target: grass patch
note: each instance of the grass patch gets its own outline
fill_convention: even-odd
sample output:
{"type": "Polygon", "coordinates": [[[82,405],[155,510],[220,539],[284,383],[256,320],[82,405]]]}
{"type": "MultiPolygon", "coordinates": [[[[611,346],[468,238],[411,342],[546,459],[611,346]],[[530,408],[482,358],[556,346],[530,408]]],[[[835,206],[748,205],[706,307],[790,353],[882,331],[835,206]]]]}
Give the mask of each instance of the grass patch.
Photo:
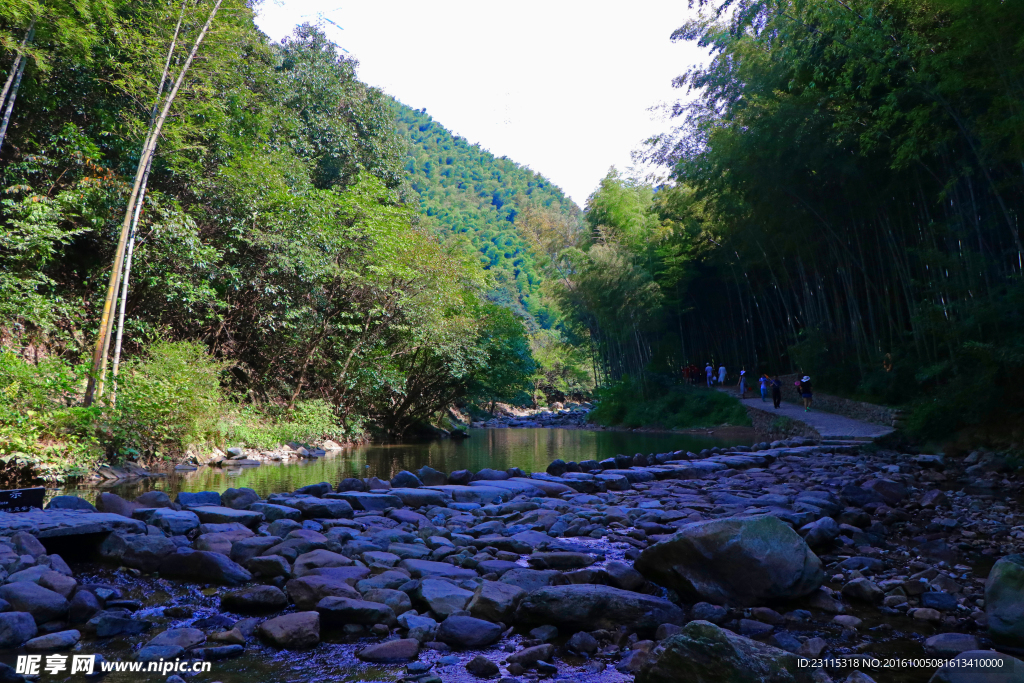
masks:
{"type": "Polygon", "coordinates": [[[683,429],[721,426],[726,424],[736,426],[749,426],[751,422],[744,408],[736,398],[713,390],[686,384],[677,384],[665,379],[649,381],[645,386],[627,378],[599,390],[597,404],[590,416],[592,421],[605,426],[650,427],[669,429],[683,429]]]}

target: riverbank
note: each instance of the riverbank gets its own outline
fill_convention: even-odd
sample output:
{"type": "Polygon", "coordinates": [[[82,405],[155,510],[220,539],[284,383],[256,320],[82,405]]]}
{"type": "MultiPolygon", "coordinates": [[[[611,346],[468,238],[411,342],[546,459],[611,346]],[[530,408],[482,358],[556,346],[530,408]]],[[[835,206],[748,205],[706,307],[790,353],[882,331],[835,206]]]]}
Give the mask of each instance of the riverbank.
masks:
{"type": "Polygon", "coordinates": [[[811,672],[797,667],[797,657],[831,660],[814,680],[924,682],[935,668],[885,670],[855,665],[851,657],[949,657],[983,648],[1023,646],[1009,624],[1017,594],[991,588],[1004,580],[1007,556],[1021,550],[1019,477],[989,455],[977,453],[973,462],[798,440],[765,445],[551,464],[544,473],[489,469],[443,473],[431,468],[400,472],[392,480],[347,478],[261,499],[252,489],[177,495],[174,500],[154,490],[133,501],[101,493],[98,513],[74,496],[55,500],[50,511],[0,516],[0,546],[10,548],[1,596],[15,607],[5,618],[25,624],[5,641],[8,653],[72,647],[120,660],[176,657],[213,660],[218,681],[236,683],[314,666],[317,680],[460,681],[492,676],[521,681],[554,676],[583,681],[669,682],[680,668],[754,681],[761,666],[788,671],[797,681],[811,672]]]}

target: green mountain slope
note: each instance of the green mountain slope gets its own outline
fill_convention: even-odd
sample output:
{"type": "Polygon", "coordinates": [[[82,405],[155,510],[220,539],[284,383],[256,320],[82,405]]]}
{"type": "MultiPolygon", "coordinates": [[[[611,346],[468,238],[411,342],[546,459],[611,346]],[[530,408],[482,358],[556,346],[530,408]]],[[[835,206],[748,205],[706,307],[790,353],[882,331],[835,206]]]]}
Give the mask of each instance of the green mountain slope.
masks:
{"type": "Polygon", "coordinates": [[[421,213],[432,218],[442,230],[464,234],[481,255],[483,265],[495,275],[496,287],[488,296],[495,302],[506,306],[546,329],[554,323],[554,315],[540,295],[541,275],[523,237],[516,229],[516,216],[527,205],[568,215],[578,215],[579,207],[556,186],[541,175],[505,157],[497,157],[481,147],[453,134],[425,112],[394,102],[398,130],[407,142],[406,170],[408,182],[419,196],[421,213]]]}

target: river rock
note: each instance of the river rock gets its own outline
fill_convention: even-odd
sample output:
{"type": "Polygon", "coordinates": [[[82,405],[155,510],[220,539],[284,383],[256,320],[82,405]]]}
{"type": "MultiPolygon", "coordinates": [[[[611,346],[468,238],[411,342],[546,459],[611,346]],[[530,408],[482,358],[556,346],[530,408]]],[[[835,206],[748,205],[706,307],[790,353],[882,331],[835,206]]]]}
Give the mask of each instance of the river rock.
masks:
{"type": "Polygon", "coordinates": [[[414,578],[428,578],[441,577],[459,580],[464,579],[472,579],[477,577],[477,573],[473,570],[461,568],[447,563],[426,560],[406,559],[399,563],[399,568],[405,570],[414,578]]]}
{"type": "Polygon", "coordinates": [[[444,473],[427,466],[423,466],[416,474],[424,486],[435,486],[448,484],[448,478],[444,473]]]}
{"type": "Polygon", "coordinates": [[[91,592],[87,590],[78,590],[73,597],[69,606],[69,621],[73,624],[81,624],[90,620],[102,607],[97,597],[91,592]]]}
{"type": "Polygon", "coordinates": [[[282,519],[297,520],[302,520],[302,512],[296,508],[288,506],[263,502],[255,502],[249,505],[248,509],[263,515],[265,520],[272,523],[282,519]]]}
{"type": "Polygon", "coordinates": [[[204,491],[202,492],[179,492],[175,499],[178,504],[186,508],[196,506],[221,506],[221,498],[219,493],[214,491],[204,491]]]}
{"type": "Polygon", "coordinates": [[[461,588],[441,579],[423,579],[415,592],[415,597],[418,602],[425,603],[434,614],[444,617],[458,611],[464,610],[475,593],[461,588]]]}
{"type": "Polygon", "coordinates": [[[322,549],[318,549],[303,554],[297,557],[293,565],[292,571],[295,577],[301,577],[308,573],[313,569],[333,567],[345,567],[353,564],[353,560],[343,555],[322,549]]]}
{"type": "Polygon", "coordinates": [[[322,623],[330,625],[360,624],[370,626],[377,624],[384,624],[390,627],[397,623],[396,616],[393,610],[385,604],[372,602],[365,600],[331,596],[323,598],[316,606],[317,611],[321,616],[322,623]]]}
{"type": "Polygon", "coordinates": [[[865,577],[861,577],[852,580],[843,586],[842,591],[842,595],[850,600],[873,603],[881,602],[884,597],[884,592],[874,583],[865,577]]]}
{"type": "Polygon", "coordinates": [[[140,508],[133,511],[133,516],[144,521],[149,525],[157,527],[166,533],[173,536],[186,534],[197,528],[200,523],[199,517],[193,512],[186,510],[175,510],[171,508],[140,508]]]}
{"type": "Polygon", "coordinates": [[[63,619],[67,617],[69,606],[68,600],[62,595],[32,582],[26,581],[7,584],[0,587],[0,598],[10,603],[13,611],[20,612],[26,612],[32,615],[37,624],[63,619]]]}
{"type": "Polygon", "coordinates": [[[526,591],[514,585],[484,580],[482,589],[470,609],[472,616],[494,622],[509,623],[522,597],[526,595],[526,591]]]}
{"type": "Polygon", "coordinates": [[[132,518],[134,510],[142,507],[137,504],[130,502],[115,494],[107,492],[100,492],[97,497],[97,511],[116,514],[126,517],[132,518]]]}
{"type": "Polygon", "coordinates": [[[69,649],[77,645],[81,638],[81,633],[77,630],[65,630],[36,637],[26,642],[24,646],[27,651],[57,651],[69,649]]]}
{"type": "Polygon", "coordinates": [[[989,634],[996,643],[1012,647],[1024,647],[1024,554],[1014,554],[999,559],[991,569],[985,584],[985,610],[987,617],[989,634]]]}
{"type": "Polygon", "coordinates": [[[166,630],[153,638],[145,645],[148,647],[177,647],[183,650],[187,650],[205,642],[206,638],[205,634],[201,630],[194,628],[175,628],[166,630]]]}
{"type": "Polygon", "coordinates": [[[478,678],[492,678],[497,676],[500,672],[499,666],[483,655],[477,655],[465,665],[466,671],[478,678]]]}
{"type": "Polygon", "coordinates": [[[292,498],[289,504],[299,510],[305,519],[352,519],[354,515],[352,506],[347,502],[343,500],[308,497],[292,498]]]}
{"type": "Polygon", "coordinates": [[[240,565],[246,565],[252,558],[263,555],[266,551],[273,547],[283,540],[279,537],[275,536],[263,537],[257,536],[236,541],[232,543],[230,555],[230,559],[240,565]]]}
{"type": "Polygon", "coordinates": [[[954,657],[960,653],[979,649],[978,640],[974,635],[959,633],[944,633],[929,637],[924,643],[924,649],[927,654],[945,657],[954,657]]]}
{"type": "Polygon", "coordinates": [[[681,672],[686,672],[686,679],[695,683],[793,681],[810,680],[810,671],[799,669],[796,655],[744,637],[705,621],[696,620],[687,624],[680,633],[662,641],[659,653],[653,653],[636,676],[637,683],[678,683],[681,672]]]}
{"type": "Polygon", "coordinates": [[[363,594],[363,598],[370,602],[383,604],[389,607],[397,616],[412,609],[412,603],[409,595],[401,590],[391,589],[376,589],[370,590],[363,594]]]}
{"type": "Polygon", "coordinates": [[[641,553],[634,567],[648,578],[679,593],[684,599],[750,606],[807,596],[821,586],[824,576],[820,560],[790,527],[776,517],[766,515],[752,518],[728,518],[692,523],[683,527],[671,538],[649,547],[641,553]]]}
{"type": "Polygon", "coordinates": [[[327,576],[309,575],[286,582],[286,589],[289,597],[299,610],[310,610],[315,609],[317,604],[326,597],[342,597],[354,599],[361,599],[361,594],[344,580],[327,576]]]}
{"type": "Polygon", "coordinates": [[[49,501],[44,509],[60,509],[83,510],[95,512],[97,508],[87,501],[77,496],[66,495],[56,496],[49,501]]]}
{"type": "Polygon", "coordinates": [[[567,643],[568,649],[576,653],[589,655],[594,653],[598,650],[599,642],[589,633],[585,631],[579,631],[572,636],[567,643]]]}
{"type": "Polygon", "coordinates": [[[205,583],[217,583],[227,585],[240,585],[251,580],[251,573],[222,554],[179,547],[176,552],[165,557],[161,563],[159,571],[162,577],[195,581],[205,583]]]}
{"type": "Polygon", "coordinates": [[[167,493],[163,491],[154,490],[146,492],[135,498],[134,502],[144,508],[173,508],[173,504],[167,493]]]}
{"type": "Polygon", "coordinates": [[[498,641],[501,637],[502,627],[496,624],[472,617],[464,616],[450,616],[442,622],[438,628],[436,637],[439,641],[460,649],[470,649],[486,647],[498,641]]]}
{"type": "Polygon", "coordinates": [[[99,612],[88,621],[85,627],[98,638],[105,638],[123,635],[136,635],[151,628],[153,624],[144,620],[131,618],[127,610],[105,610],[99,612]]]}
{"type": "Polygon", "coordinates": [[[158,570],[160,564],[164,558],[177,550],[177,546],[167,537],[158,535],[147,535],[145,536],[134,536],[127,540],[127,547],[122,557],[122,563],[126,566],[135,568],[145,573],[152,573],[158,570]]]}
{"type": "Polygon", "coordinates": [[[684,614],[680,608],[665,599],[606,586],[581,584],[540,588],[523,597],[515,614],[517,624],[526,625],[551,624],[568,631],[601,629],[616,630],[620,624],[628,624],[639,633],[654,633],[658,626],[665,623],[680,624],[684,623],[684,614]]]}
{"type": "Polygon", "coordinates": [[[246,613],[256,613],[281,610],[287,606],[288,600],[283,592],[275,586],[262,585],[242,589],[224,594],[221,598],[222,609],[235,612],[246,613]]]}
{"type": "Polygon", "coordinates": [[[799,533],[811,548],[817,548],[831,544],[840,534],[840,527],[832,517],[823,517],[815,521],[805,525],[799,529],[799,533]]]}
{"type": "Polygon", "coordinates": [[[311,648],[319,643],[320,625],[318,612],[313,611],[304,611],[279,616],[265,621],[258,626],[258,634],[266,641],[275,646],[283,649],[298,650],[311,648]]]}
{"type": "Polygon", "coordinates": [[[226,507],[237,510],[252,510],[249,506],[261,501],[260,497],[252,488],[228,488],[221,496],[221,503],[226,507]]]}
{"type": "Polygon", "coordinates": [[[271,577],[278,577],[276,576],[289,577],[291,574],[291,567],[285,558],[278,555],[270,556],[258,556],[251,559],[244,565],[254,576],[271,577]]]}
{"type": "Polygon", "coordinates": [[[408,471],[403,470],[396,474],[390,481],[392,488],[420,488],[424,483],[414,474],[408,471]]]}
{"type": "Polygon", "coordinates": [[[5,649],[17,648],[27,641],[35,637],[37,633],[37,624],[31,613],[19,611],[0,613],[0,648],[5,649]]]}
{"type": "Polygon", "coordinates": [[[501,575],[499,582],[519,587],[528,592],[547,586],[560,585],[565,585],[569,583],[564,574],[556,570],[539,570],[523,568],[517,568],[508,571],[501,575]]]}
{"type": "Polygon", "coordinates": [[[419,652],[419,641],[409,638],[410,639],[391,640],[371,645],[356,652],[356,656],[361,660],[373,663],[394,663],[416,659],[419,652]]]}

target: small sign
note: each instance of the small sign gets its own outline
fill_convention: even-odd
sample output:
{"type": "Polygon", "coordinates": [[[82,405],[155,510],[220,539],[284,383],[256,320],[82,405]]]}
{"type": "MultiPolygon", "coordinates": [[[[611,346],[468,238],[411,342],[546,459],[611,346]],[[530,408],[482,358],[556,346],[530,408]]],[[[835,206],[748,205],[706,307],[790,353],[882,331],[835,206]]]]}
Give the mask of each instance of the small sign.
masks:
{"type": "Polygon", "coordinates": [[[45,490],[44,486],[39,488],[21,489],[4,491],[0,491],[0,512],[15,513],[22,512],[26,512],[34,508],[42,509],[45,490]]]}

